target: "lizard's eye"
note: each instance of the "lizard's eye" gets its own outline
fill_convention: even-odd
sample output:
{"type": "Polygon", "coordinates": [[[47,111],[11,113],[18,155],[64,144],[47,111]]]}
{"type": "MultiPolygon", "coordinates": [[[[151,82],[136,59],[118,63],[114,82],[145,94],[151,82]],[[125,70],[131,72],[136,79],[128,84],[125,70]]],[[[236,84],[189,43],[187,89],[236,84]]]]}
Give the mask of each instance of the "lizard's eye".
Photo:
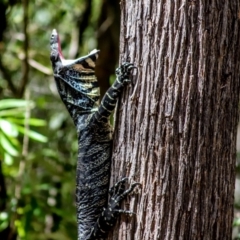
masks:
{"type": "Polygon", "coordinates": [[[58,52],[53,50],[52,52],[51,50],[50,59],[52,62],[56,62],[58,58],[58,54],[59,56],[58,52]]]}

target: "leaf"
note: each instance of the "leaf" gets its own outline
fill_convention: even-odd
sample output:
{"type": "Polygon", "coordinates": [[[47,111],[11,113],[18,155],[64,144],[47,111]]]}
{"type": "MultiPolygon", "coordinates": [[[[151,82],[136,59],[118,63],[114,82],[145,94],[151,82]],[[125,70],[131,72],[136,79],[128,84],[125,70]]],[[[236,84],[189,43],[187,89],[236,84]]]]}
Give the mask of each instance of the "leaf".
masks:
{"type": "Polygon", "coordinates": [[[9,225],[8,221],[1,221],[0,224],[0,231],[2,231],[8,227],[9,225]]]}
{"type": "Polygon", "coordinates": [[[0,110],[2,109],[13,108],[17,108],[22,107],[26,108],[28,106],[33,107],[34,105],[35,104],[31,101],[24,100],[18,99],[2,99],[4,100],[0,100],[0,110]]]}
{"type": "MultiPolygon", "coordinates": [[[[30,118],[28,121],[29,125],[34,126],[41,127],[39,126],[44,126],[46,125],[46,121],[45,121],[41,119],[34,118],[30,118]]],[[[13,118],[6,118],[7,121],[8,119],[8,121],[23,125],[25,124],[25,119],[13,118]]]]}
{"type": "Polygon", "coordinates": [[[0,143],[3,149],[9,154],[13,156],[18,156],[19,154],[18,150],[17,150],[9,140],[4,134],[0,132],[0,143]]]}
{"type": "Polygon", "coordinates": [[[13,163],[13,157],[9,154],[6,152],[5,151],[4,158],[4,163],[9,166],[11,166],[13,163]]]}
{"type": "Polygon", "coordinates": [[[20,126],[17,126],[17,128],[19,131],[20,132],[24,135],[26,135],[35,140],[41,142],[47,142],[47,137],[46,137],[43,135],[37,132],[33,131],[29,129],[30,130],[26,130],[24,127],[20,126]]]}
{"type": "Polygon", "coordinates": [[[2,221],[6,221],[9,217],[8,218],[8,213],[6,212],[1,212],[0,215],[0,220],[2,221]]]}
{"type": "Polygon", "coordinates": [[[13,116],[17,118],[23,118],[24,116],[24,114],[25,108],[17,108],[15,109],[11,109],[0,111],[0,117],[4,117],[13,116]]]}
{"type": "Polygon", "coordinates": [[[30,118],[29,121],[29,125],[34,126],[40,126],[38,127],[42,126],[46,126],[46,121],[41,119],[34,118],[30,118]]]}
{"type": "Polygon", "coordinates": [[[59,128],[66,119],[66,114],[62,112],[58,112],[54,114],[51,117],[49,124],[50,129],[55,130],[59,128]]]}
{"type": "Polygon", "coordinates": [[[240,224],[240,218],[236,218],[233,223],[233,226],[239,226],[240,224]]]}
{"type": "Polygon", "coordinates": [[[1,128],[2,132],[6,133],[4,134],[8,136],[16,137],[18,136],[18,132],[15,124],[13,124],[10,122],[4,119],[0,119],[0,130],[1,128]]]}

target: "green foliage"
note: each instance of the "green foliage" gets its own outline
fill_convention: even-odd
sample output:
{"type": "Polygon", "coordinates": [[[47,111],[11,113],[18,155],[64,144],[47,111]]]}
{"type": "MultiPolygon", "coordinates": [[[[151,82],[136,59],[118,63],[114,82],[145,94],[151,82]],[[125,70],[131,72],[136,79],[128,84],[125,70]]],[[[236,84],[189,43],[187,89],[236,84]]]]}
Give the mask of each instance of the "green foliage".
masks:
{"type": "Polygon", "coordinates": [[[33,118],[26,118],[25,112],[29,110],[33,107],[33,102],[28,101],[19,99],[7,99],[3,100],[0,100],[0,155],[1,157],[7,165],[11,165],[13,162],[13,157],[16,157],[20,155],[21,151],[20,147],[21,145],[17,137],[21,134],[25,135],[30,138],[37,141],[42,142],[46,142],[47,138],[41,134],[33,130],[29,129],[30,126],[43,126],[46,124],[44,120],[33,118]]]}
{"type": "Polygon", "coordinates": [[[0,231],[6,229],[9,224],[14,225],[17,233],[20,239],[72,239],[76,238],[76,226],[74,201],[75,181],[75,162],[76,156],[71,156],[70,151],[76,153],[77,145],[75,141],[67,147],[65,140],[71,143],[72,139],[76,139],[75,132],[71,130],[68,136],[64,139],[65,134],[67,130],[64,124],[73,126],[66,120],[66,115],[56,109],[56,112],[52,115],[43,114],[45,110],[40,110],[40,114],[49,119],[48,125],[46,127],[46,121],[38,118],[31,118],[27,119],[26,112],[30,110],[33,115],[38,115],[39,108],[35,107],[32,101],[28,101],[16,99],[8,99],[4,100],[0,100],[0,140],[1,142],[0,155],[3,162],[3,172],[6,179],[6,183],[9,199],[6,210],[0,213],[0,231]],[[24,138],[28,137],[30,141],[28,146],[24,146],[24,138]],[[23,154],[23,147],[28,148],[27,154],[23,154]],[[34,129],[41,126],[41,134],[34,129]],[[48,142],[44,135],[49,135],[48,142]],[[64,150],[62,153],[58,149],[64,150]],[[62,142],[59,138],[63,138],[62,142]],[[44,228],[48,233],[44,232],[44,228]]]}
{"type": "MultiPolygon", "coordinates": [[[[24,67],[23,62],[26,52],[24,48],[25,40],[23,29],[23,1],[18,1],[13,5],[9,4],[6,14],[8,27],[4,33],[5,41],[0,43],[0,57],[3,67],[0,65],[0,159],[2,166],[2,172],[5,182],[7,198],[0,199],[0,239],[2,239],[1,234],[10,226],[17,234],[19,239],[36,239],[41,240],[52,239],[65,240],[76,239],[77,234],[75,200],[75,185],[77,150],[77,138],[74,126],[57,93],[52,73],[49,57],[50,52],[49,39],[52,29],[56,28],[60,34],[63,52],[66,58],[69,58],[69,51],[72,45],[78,45],[76,36],[77,30],[77,21],[85,7],[85,1],[44,1],[39,1],[29,1],[28,12],[28,22],[27,29],[29,44],[27,51],[29,65],[27,90],[30,94],[30,101],[23,100],[24,96],[16,96],[9,83],[10,81],[16,87],[20,87],[22,83],[24,67]]],[[[96,47],[95,28],[99,9],[100,1],[94,1],[93,8],[94,14],[90,21],[91,25],[87,28],[83,36],[83,42],[79,54],[84,54],[96,47]]]]}
{"type": "Polygon", "coordinates": [[[236,216],[233,222],[234,232],[233,236],[234,235],[235,235],[233,239],[235,240],[239,240],[240,238],[240,217],[238,216],[237,218],[236,216]]]}

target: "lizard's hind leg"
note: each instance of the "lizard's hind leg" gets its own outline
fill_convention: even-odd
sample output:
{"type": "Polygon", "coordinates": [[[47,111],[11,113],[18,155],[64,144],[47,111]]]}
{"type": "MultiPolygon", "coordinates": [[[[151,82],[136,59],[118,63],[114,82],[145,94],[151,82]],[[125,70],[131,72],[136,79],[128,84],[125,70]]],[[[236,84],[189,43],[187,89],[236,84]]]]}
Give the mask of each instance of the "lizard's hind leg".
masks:
{"type": "Polygon", "coordinates": [[[89,240],[90,239],[100,239],[100,237],[105,237],[107,233],[112,227],[116,221],[120,213],[121,214],[127,214],[131,215],[135,214],[134,212],[126,210],[120,209],[120,205],[122,201],[123,200],[132,192],[137,185],[142,185],[139,183],[134,183],[130,185],[129,189],[125,190],[125,186],[128,179],[129,178],[125,177],[118,182],[112,187],[110,188],[109,192],[110,196],[107,208],[104,208],[91,232],[89,240]]]}
{"type": "Polygon", "coordinates": [[[129,178],[123,178],[112,187],[109,192],[110,194],[110,199],[108,204],[108,208],[110,208],[116,217],[121,213],[130,215],[134,214],[134,212],[126,210],[120,209],[120,205],[122,200],[126,198],[135,188],[137,186],[142,184],[138,183],[135,183],[131,184],[129,189],[125,190],[125,185],[128,179],[129,178]]]}

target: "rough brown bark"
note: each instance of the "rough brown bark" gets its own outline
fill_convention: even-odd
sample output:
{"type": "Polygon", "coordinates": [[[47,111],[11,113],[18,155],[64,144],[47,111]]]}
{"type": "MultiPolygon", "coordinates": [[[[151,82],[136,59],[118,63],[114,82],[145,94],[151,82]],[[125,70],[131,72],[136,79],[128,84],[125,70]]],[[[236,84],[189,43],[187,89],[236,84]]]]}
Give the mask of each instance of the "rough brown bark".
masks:
{"type": "Polygon", "coordinates": [[[239,0],[186,1],[182,0],[137,0],[135,1],[122,1],[120,51],[122,62],[129,56],[138,68],[138,74],[134,79],[134,84],[127,89],[122,96],[116,116],[116,126],[112,168],[113,175],[111,181],[115,182],[123,176],[128,176],[135,181],[143,183],[141,193],[132,198],[128,207],[125,202],[123,208],[129,208],[137,213],[135,218],[122,217],[109,239],[130,240],[167,239],[231,239],[233,212],[236,146],[236,137],[238,116],[240,62],[240,23],[239,19],[240,5],[239,0]]]}

